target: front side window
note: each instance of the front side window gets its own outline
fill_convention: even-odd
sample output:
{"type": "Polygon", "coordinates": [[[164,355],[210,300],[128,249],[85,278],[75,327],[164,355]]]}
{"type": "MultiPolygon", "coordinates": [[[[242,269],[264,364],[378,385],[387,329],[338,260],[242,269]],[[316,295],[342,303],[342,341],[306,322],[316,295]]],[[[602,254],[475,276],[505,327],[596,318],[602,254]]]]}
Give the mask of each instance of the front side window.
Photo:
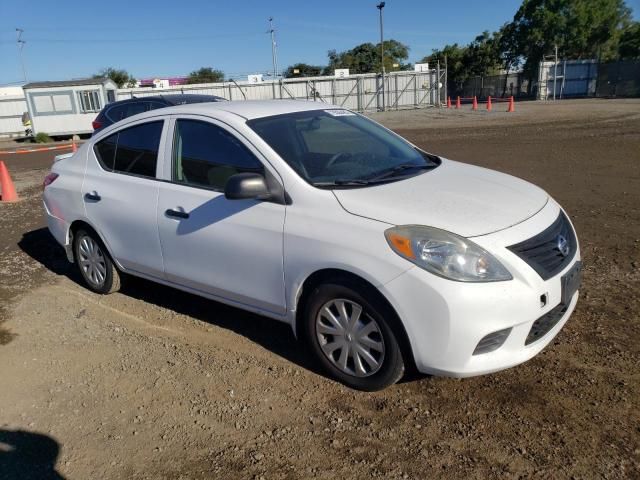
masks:
{"type": "Polygon", "coordinates": [[[362,186],[371,184],[399,180],[439,166],[439,160],[418,150],[408,143],[370,120],[347,110],[337,109],[298,112],[250,120],[246,123],[281,156],[299,175],[312,184],[320,187],[342,185],[362,186]]]}
{"type": "Polygon", "coordinates": [[[99,91],[95,90],[86,90],[77,92],[81,113],[98,112],[102,109],[99,91]]]}
{"type": "Polygon", "coordinates": [[[101,165],[105,170],[120,173],[155,178],[158,152],[163,125],[163,121],[156,121],[138,125],[121,130],[100,141],[94,146],[94,150],[101,165]]]}
{"type": "Polygon", "coordinates": [[[181,119],[176,121],[173,156],[173,180],[180,183],[223,191],[228,178],[234,174],[246,172],[263,172],[263,166],[253,155],[236,137],[225,130],[210,123],[194,120],[181,119]]]}

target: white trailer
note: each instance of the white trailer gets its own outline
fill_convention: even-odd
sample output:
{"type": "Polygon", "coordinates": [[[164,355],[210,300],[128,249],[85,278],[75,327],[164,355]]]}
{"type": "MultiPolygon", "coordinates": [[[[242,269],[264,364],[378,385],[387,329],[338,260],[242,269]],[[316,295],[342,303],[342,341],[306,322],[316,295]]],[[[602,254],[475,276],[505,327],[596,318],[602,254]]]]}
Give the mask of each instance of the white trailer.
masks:
{"type": "Polygon", "coordinates": [[[28,109],[31,119],[34,134],[43,132],[51,136],[64,136],[76,134],[87,134],[93,131],[92,122],[103,107],[107,104],[116,100],[116,84],[108,78],[92,78],[86,79],[63,81],[33,82],[23,86],[28,109]]]}

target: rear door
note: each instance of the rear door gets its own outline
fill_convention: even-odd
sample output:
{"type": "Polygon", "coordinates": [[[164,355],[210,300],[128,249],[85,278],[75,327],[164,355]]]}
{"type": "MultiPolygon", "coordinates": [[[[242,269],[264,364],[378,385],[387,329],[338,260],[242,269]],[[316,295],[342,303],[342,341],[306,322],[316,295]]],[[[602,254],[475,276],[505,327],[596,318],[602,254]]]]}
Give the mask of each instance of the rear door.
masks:
{"type": "Polygon", "coordinates": [[[158,158],[166,137],[165,119],[153,118],[131,124],[97,142],[88,153],[89,158],[82,188],[86,216],[105,242],[110,252],[123,267],[129,270],[161,278],[163,274],[163,265],[156,219],[157,202],[159,189],[157,175],[162,164],[158,158]]]}
{"type": "Polygon", "coordinates": [[[196,116],[173,118],[171,128],[174,147],[167,150],[165,181],[160,186],[158,206],[158,224],[167,280],[279,316],[285,314],[285,301],[283,271],[283,234],[285,215],[285,205],[249,199],[245,200],[227,200],[223,194],[226,181],[233,174],[244,172],[266,173],[267,167],[262,161],[258,152],[235,131],[221,122],[196,116]]]}

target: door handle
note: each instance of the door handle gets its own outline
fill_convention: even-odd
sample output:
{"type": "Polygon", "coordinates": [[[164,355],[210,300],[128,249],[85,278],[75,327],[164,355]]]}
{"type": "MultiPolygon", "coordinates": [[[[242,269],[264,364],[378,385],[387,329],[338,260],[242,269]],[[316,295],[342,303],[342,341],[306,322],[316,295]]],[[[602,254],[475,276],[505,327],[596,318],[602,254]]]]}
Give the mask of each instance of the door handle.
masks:
{"type": "Polygon", "coordinates": [[[101,200],[101,196],[96,193],[86,193],[84,196],[85,199],[90,201],[94,201],[96,202],[101,200]]]}
{"type": "Polygon", "coordinates": [[[169,217],[177,218],[182,219],[188,219],[190,214],[184,211],[171,209],[167,209],[164,214],[169,217]]]}

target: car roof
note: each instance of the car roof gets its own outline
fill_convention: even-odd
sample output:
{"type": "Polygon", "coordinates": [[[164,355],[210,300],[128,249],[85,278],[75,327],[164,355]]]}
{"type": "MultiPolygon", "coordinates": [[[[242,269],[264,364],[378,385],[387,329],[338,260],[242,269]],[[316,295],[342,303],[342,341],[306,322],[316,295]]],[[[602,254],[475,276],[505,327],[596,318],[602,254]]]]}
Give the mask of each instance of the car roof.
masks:
{"type": "Polygon", "coordinates": [[[200,103],[196,104],[180,105],[163,109],[163,113],[168,114],[200,114],[204,115],[218,111],[223,111],[237,115],[247,120],[265,117],[299,112],[339,108],[337,106],[318,101],[288,100],[243,100],[208,103],[200,103]]]}
{"type": "Polygon", "coordinates": [[[197,94],[170,94],[168,95],[153,95],[129,98],[110,103],[106,106],[111,107],[131,103],[143,101],[155,101],[167,104],[168,105],[178,105],[188,103],[196,103],[218,101],[226,100],[222,97],[213,95],[197,94]]]}

